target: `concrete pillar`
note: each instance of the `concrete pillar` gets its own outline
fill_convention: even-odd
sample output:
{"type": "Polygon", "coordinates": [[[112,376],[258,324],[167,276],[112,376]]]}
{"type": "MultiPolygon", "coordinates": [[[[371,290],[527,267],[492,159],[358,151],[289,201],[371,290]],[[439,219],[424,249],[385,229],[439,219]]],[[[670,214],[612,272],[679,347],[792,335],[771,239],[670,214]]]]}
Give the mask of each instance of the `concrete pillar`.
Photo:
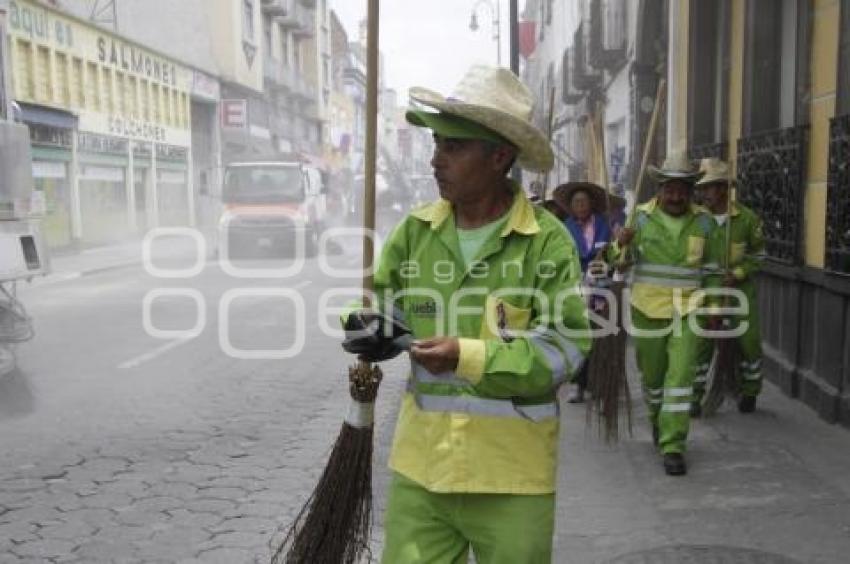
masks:
{"type": "Polygon", "coordinates": [[[131,232],[135,233],[138,229],[138,222],[135,203],[135,177],[134,154],[133,148],[134,144],[133,140],[128,139],[128,162],[127,173],[125,177],[125,181],[127,198],[127,209],[128,225],[131,232]]]}
{"type": "Polygon", "coordinates": [[[668,58],[667,133],[667,153],[677,150],[683,151],[687,150],[688,138],[687,124],[688,108],[689,19],[689,0],[670,0],[669,4],[668,25],[668,58]]]}
{"type": "Polygon", "coordinates": [[[79,173],[80,167],[78,155],[78,135],[76,130],[72,134],[71,161],[69,167],[70,202],[72,238],[76,241],[82,240],[83,232],[81,210],[81,201],[79,179],[79,173]]]}

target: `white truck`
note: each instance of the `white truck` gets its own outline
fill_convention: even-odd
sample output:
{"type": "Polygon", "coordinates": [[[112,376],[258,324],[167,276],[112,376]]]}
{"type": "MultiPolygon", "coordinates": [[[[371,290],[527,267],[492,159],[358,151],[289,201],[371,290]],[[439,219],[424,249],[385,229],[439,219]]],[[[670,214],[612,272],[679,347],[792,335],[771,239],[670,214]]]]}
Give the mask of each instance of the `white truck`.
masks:
{"type": "Polygon", "coordinates": [[[32,324],[22,304],[15,294],[17,282],[49,273],[49,261],[40,227],[38,198],[34,198],[29,130],[25,124],[15,122],[11,94],[11,75],[8,53],[7,18],[9,5],[8,0],[0,0],[0,378],[10,373],[15,367],[14,344],[33,338],[32,324]]]}

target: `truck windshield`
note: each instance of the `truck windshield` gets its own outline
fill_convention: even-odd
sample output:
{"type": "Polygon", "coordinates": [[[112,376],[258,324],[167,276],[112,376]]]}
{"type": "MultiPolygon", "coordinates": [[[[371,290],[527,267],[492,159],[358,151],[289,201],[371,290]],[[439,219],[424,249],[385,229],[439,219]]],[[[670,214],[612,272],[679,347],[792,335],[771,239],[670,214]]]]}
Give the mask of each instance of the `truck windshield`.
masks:
{"type": "Polygon", "coordinates": [[[299,202],[303,201],[305,196],[302,170],[296,166],[287,167],[275,166],[247,166],[230,168],[226,171],[223,194],[223,203],[266,203],[299,202]]]}

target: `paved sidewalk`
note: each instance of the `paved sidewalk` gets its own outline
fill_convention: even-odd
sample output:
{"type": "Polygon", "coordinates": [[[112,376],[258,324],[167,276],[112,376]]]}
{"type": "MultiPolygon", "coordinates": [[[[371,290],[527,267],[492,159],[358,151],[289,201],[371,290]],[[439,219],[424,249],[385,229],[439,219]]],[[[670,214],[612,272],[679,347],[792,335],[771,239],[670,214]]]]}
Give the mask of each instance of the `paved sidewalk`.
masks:
{"type": "MultiPolygon", "coordinates": [[[[134,239],[119,243],[88,248],[77,251],[61,251],[50,256],[50,274],[33,278],[31,284],[35,286],[60,282],[116,269],[140,265],[143,263],[143,239],[134,239]]],[[[163,236],[152,241],[150,248],[153,266],[162,269],[190,268],[197,259],[197,245],[190,237],[163,236]]],[[[202,259],[206,261],[206,255],[202,259]]]]}
{"type": "MultiPolygon", "coordinates": [[[[555,562],[559,564],[616,563],[764,563],[839,564],[850,560],[850,434],[843,428],[827,424],[800,402],[787,398],[771,384],[766,384],[755,414],[742,415],[728,402],[714,418],[693,420],[687,455],[690,470],[685,477],[668,477],[663,472],[660,456],[654,451],[639,392],[634,393],[636,411],[633,437],[612,446],[605,446],[586,425],[584,407],[564,403],[560,466],[555,562]]],[[[640,390],[634,381],[632,390],[640,390]]]]}

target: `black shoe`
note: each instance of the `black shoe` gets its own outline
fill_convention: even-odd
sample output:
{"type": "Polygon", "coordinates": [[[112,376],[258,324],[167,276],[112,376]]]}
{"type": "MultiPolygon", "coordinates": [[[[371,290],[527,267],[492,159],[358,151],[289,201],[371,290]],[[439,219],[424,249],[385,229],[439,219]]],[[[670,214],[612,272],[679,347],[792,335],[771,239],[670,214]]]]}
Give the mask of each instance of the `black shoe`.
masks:
{"type": "Polygon", "coordinates": [[[690,409],[690,418],[700,418],[702,414],[702,410],[701,403],[697,402],[692,402],[690,409]]]}
{"type": "Polygon", "coordinates": [[[656,448],[657,447],[659,443],[659,429],[657,425],[653,425],[652,428],[652,438],[653,444],[656,448]]]}
{"type": "Polygon", "coordinates": [[[755,411],[756,403],[756,396],[742,396],[739,401],[738,406],[739,412],[744,413],[751,413],[755,411]]]}
{"type": "Polygon", "coordinates": [[[667,453],[663,455],[663,463],[664,469],[667,475],[674,476],[685,475],[687,471],[686,464],[683,455],[680,453],[667,453]]]}

